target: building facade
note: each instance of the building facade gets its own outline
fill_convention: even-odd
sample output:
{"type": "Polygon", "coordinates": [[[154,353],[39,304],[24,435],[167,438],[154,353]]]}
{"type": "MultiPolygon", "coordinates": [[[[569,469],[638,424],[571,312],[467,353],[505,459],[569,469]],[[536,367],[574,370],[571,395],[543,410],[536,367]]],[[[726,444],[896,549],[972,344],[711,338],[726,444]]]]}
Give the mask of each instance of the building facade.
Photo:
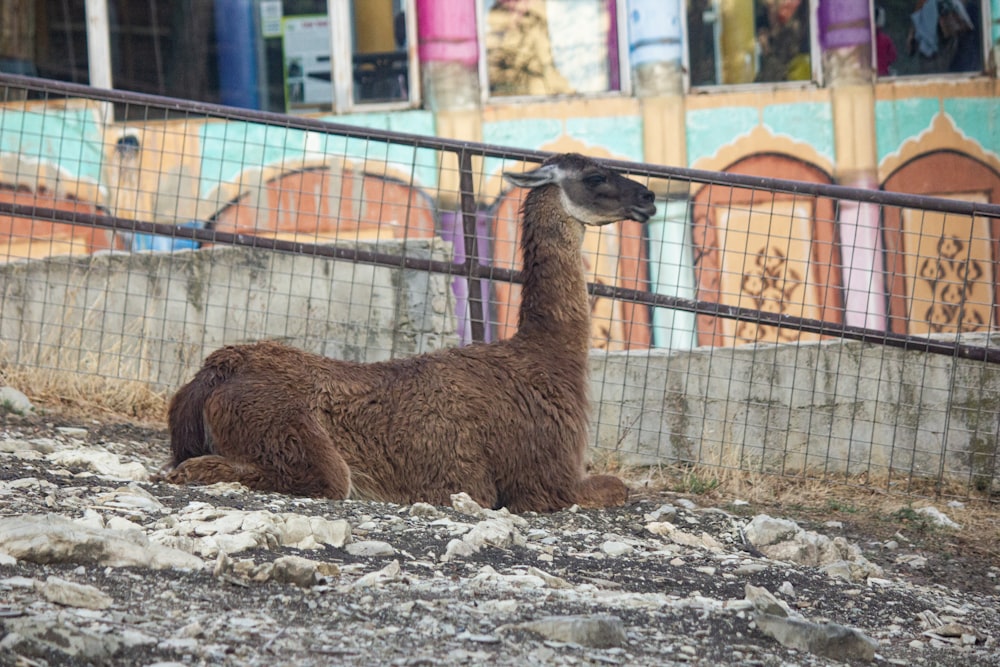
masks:
{"type": "MultiPolygon", "coordinates": [[[[0,71],[323,118],[349,124],[541,150],[582,152],[601,157],[1000,203],[1000,108],[995,65],[1000,28],[1000,0],[504,0],[157,0],[151,3],[13,0],[0,23],[0,71]]],[[[143,117],[141,109],[127,109],[108,119],[93,105],[60,103],[59,116],[17,99],[4,105],[0,177],[5,197],[50,196],[63,206],[90,206],[137,219],[330,240],[455,234],[458,174],[424,152],[236,122],[143,117]],[[43,146],[31,123],[59,123],[78,143],[43,146]],[[367,188],[379,195],[380,206],[352,205],[367,188]]],[[[994,221],[862,204],[846,205],[747,189],[653,184],[664,199],[655,223],[595,234],[586,243],[592,280],[899,333],[953,333],[997,328],[1000,229],[994,221]]],[[[601,301],[595,305],[594,346],[615,349],[652,346],[673,348],[807,339],[810,334],[601,301]]],[[[499,266],[516,266],[517,193],[503,189],[500,161],[485,161],[479,185],[488,253],[499,266]]],[[[508,336],[516,318],[517,288],[499,284],[492,295],[490,336],[508,336]]],[[[15,240],[52,232],[10,220],[8,257],[29,255],[15,240]]],[[[123,242],[103,238],[85,241],[92,250],[123,242]]]]}

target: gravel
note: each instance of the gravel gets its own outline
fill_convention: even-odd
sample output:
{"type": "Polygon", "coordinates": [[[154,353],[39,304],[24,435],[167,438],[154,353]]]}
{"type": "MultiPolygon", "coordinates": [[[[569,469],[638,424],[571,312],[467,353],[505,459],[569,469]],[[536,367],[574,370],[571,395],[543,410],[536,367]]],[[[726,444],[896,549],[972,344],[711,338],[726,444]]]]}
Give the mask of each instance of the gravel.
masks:
{"type": "Polygon", "coordinates": [[[484,509],[460,494],[449,507],[318,500],[252,492],[238,486],[178,487],[149,480],[168,454],[162,429],[103,423],[49,423],[43,417],[8,418],[0,426],[0,665],[320,665],[339,664],[450,665],[490,663],[500,665],[810,665],[855,664],[1000,665],[1000,590],[986,586],[962,590],[910,577],[930,555],[900,542],[889,560],[844,537],[836,521],[809,531],[794,521],[741,506],[710,507],[671,493],[643,493],[623,508],[519,515],[484,509]]]}

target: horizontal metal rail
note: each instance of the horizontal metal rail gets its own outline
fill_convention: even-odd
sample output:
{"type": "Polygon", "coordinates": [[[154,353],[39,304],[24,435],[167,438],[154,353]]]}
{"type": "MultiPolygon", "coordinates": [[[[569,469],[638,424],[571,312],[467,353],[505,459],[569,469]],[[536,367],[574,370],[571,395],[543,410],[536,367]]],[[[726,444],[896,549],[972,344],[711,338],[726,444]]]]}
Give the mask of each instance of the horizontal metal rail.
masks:
{"type": "MultiPolygon", "coordinates": [[[[334,245],[305,243],[259,236],[177,226],[169,224],[137,221],[103,214],[94,214],[0,202],[0,215],[27,217],[52,222],[96,227],[120,232],[150,234],[217,244],[241,246],[390,267],[427,271],[456,276],[519,283],[523,283],[522,272],[479,264],[471,254],[462,263],[417,258],[334,245]]],[[[661,307],[734,320],[766,324],[822,335],[959,358],[1000,364],[1000,349],[852,326],[728,305],[588,282],[588,290],[591,295],[621,300],[654,307],[661,307]]]]}

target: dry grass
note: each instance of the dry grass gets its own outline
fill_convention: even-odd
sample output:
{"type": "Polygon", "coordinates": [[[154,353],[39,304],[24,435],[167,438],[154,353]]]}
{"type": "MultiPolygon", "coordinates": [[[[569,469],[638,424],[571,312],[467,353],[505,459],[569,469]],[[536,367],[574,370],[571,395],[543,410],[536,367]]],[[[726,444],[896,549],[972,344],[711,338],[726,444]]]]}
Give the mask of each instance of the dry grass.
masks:
{"type": "Polygon", "coordinates": [[[168,394],[152,390],[149,385],[143,382],[56,370],[6,364],[0,364],[0,385],[8,385],[17,388],[43,409],[56,412],[68,418],[98,419],[102,417],[134,419],[146,423],[164,423],[168,394]]]}

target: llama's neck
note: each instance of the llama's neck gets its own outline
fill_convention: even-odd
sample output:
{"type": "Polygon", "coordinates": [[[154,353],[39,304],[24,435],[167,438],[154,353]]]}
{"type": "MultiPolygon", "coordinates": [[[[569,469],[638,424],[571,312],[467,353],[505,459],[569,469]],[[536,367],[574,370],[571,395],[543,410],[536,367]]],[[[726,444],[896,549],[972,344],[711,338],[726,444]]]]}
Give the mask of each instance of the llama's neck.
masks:
{"type": "Polygon", "coordinates": [[[583,270],[581,253],[583,226],[575,220],[565,220],[561,207],[554,211],[545,207],[532,206],[531,196],[539,194],[539,189],[531,192],[525,207],[525,224],[522,229],[523,283],[519,316],[518,338],[523,340],[537,338],[545,341],[547,349],[573,351],[585,354],[589,348],[590,326],[590,307],[583,270]]]}

